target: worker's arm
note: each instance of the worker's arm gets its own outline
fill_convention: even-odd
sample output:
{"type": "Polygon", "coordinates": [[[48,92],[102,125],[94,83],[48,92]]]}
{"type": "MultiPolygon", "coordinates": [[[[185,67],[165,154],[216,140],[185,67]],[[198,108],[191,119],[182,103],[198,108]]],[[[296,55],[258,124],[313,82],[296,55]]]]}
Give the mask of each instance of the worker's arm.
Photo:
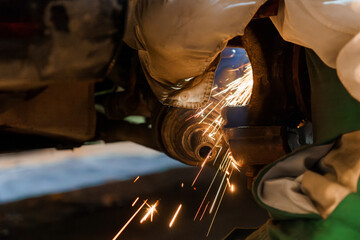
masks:
{"type": "Polygon", "coordinates": [[[271,19],[281,35],[286,40],[311,49],[330,67],[336,69],[340,80],[350,94],[360,102],[360,0],[344,0],[340,1],[334,0],[281,0],[277,17],[271,17],[271,19]]]}

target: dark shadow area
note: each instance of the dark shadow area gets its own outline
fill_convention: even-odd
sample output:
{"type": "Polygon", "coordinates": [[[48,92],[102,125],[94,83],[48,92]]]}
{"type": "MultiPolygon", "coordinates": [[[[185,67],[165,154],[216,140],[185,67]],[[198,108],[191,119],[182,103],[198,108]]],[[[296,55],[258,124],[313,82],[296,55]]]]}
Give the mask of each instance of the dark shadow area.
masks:
{"type": "MultiPolygon", "coordinates": [[[[0,206],[0,239],[17,240],[40,240],[45,239],[60,240],[89,240],[112,239],[118,231],[128,220],[140,205],[140,200],[134,207],[130,206],[139,195],[140,199],[148,199],[149,203],[155,203],[156,200],[161,200],[157,209],[159,214],[155,214],[153,222],[148,221],[142,224],[138,223],[146,211],[141,212],[121,235],[118,239],[136,240],[141,239],[174,240],[195,239],[221,239],[236,227],[256,227],[265,222],[268,217],[266,211],[256,204],[246,186],[246,178],[241,174],[235,174],[232,178],[232,182],[236,187],[234,192],[227,191],[220,207],[212,229],[208,238],[206,236],[213,215],[205,214],[201,222],[193,220],[197,210],[214,175],[214,170],[209,168],[204,170],[195,185],[196,189],[192,188],[191,184],[199,169],[195,168],[183,168],[141,177],[134,183],[133,181],[113,182],[100,186],[64,193],[29,199],[0,206]],[[182,204],[182,208],[172,228],[167,227],[180,202],[182,204]]],[[[214,195],[210,194],[209,200],[213,199],[214,195]]]]}

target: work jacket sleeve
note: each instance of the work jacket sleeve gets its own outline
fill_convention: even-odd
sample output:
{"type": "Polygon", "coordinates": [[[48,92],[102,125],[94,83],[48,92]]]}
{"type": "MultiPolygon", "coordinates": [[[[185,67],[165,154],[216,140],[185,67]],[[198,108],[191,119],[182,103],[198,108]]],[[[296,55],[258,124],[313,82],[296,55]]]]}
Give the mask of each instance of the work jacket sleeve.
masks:
{"type": "Polygon", "coordinates": [[[345,0],[341,1],[317,0],[281,0],[277,16],[270,18],[283,38],[288,41],[304,46],[313,50],[321,59],[326,64],[330,67],[336,69],[341,82],[349,93],[360,102],[360,0],[345,0]]]}
{"type": "Polygon", "coordinates": [[[231,38],[243,34],[246,26],[258,9],[266,0],[256,0],[252,1],[242,0],[173,0],[169,1],[163,0],[129,0],[128,18],[124,40],[128,45],[138,50],[139,56],[144,72],[153,91],[159,100],[163,103],[177,107],[190,108],[198,108],[205,104],[209,99],[215,73],[218,56],[231,38]]]}

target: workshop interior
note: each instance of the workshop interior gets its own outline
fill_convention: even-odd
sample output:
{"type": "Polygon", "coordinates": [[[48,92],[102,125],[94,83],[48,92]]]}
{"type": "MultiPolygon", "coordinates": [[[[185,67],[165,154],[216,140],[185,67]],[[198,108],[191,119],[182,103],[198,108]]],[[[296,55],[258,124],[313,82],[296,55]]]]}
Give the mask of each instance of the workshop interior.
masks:
{"type": "Polygon", "coordinates": [[[250,239],[356,239],[360,238],[358,181],[360,172],[360,106],[359,99],[360,85],[360,1],[314,1],[302,0],[292,4],[290,0],[220,1],[106,0],[1,0],[0,5],[0,184],[0,239],[218,239],[231,240],[250,239]],[[304,26],[299,29],[293,21],[304,26]]]}

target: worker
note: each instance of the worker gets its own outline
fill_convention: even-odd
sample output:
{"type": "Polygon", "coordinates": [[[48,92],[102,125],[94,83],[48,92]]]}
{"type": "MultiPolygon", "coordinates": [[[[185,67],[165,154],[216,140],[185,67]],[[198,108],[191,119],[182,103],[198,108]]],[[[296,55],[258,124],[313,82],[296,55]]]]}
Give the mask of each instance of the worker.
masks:
{"type": "MultiPolygon", "coordinates": [[[[280,0],[278,14],[270,19],[284,39],[307,48],[307,62],[311,84],[312,113],[315,143],[298,150],[265,167],[258,176],[254,184],[253,194],[258,203],[267,209],[272,217],[265,225],[250,235],[247,239],[360,239],[360,205],[359,182],[360,165],[360,0],[280,0]]],[[[259,8],[266,0],[136,0],[129,0],[129,9],[124,41],[130,46],[137,49],[144,72],[153,91],[161,102],[177,107],[196,108],[203,106],[209,98],[220,53],[231,38],[244,34],[244,30],[259,8]]]]}

